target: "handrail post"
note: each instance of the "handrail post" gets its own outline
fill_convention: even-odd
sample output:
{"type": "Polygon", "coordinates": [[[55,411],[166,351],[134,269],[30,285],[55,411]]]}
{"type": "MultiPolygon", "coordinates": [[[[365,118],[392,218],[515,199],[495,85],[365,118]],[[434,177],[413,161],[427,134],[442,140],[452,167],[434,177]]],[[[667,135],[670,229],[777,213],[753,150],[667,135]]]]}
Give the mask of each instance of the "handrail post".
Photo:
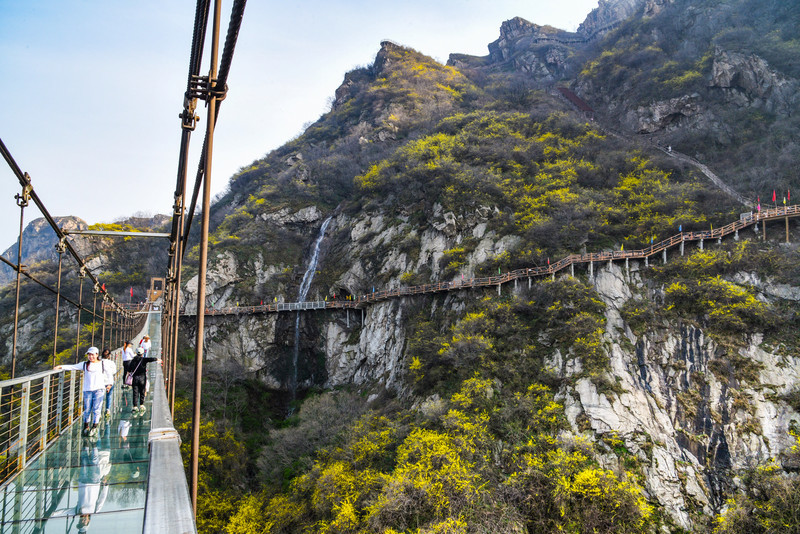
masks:
{"type": "Polygon", "coordinates": [[[59,257],[58,268],[57,282],[56,303],[54,333],[53,360],[53,366],[57,365],[56,358],[58,337],[59,319],[60,297],[62,266],[63,254],[66,250],[65,244],[65,240],[62,238],[55,247],[59,257]]]}
{"type": "Polygon", "coordinates": [[[25,172],[24,177],[28,185],[23,186],[21,194],[15,196],[17,204],[20,208],[20,215],[19,234],[17,252],[16,279],[16,296],[14,314],[13,339],[12,346],[12,358],[11,379],[15,378],[17,350],[18,324],[19,318],[19,304],[21,281],[21,272],[22,268],[21,259],[22,243],[23,239],[24,209],[28,204],[30,199],[30,192],[32,188],[30,184],[30,176],[25,172]]]}
{"type": "Polygon", "coordinates": [[[60,433],[62,429],[63,419],[63,403],[64,387],[65,373],[60,373],[58,376],[58,386],[56,406],[57,413],[56,414],[56,422],[57,432],[60,433]]]}
{"type": "Polygon", "coordinates": [[[74,419],[75,411],[75,388],[77,373],[76,371],[70,371],[69,401],[68,410],[68,425],[72,424],[74,419]]]}
{"type": "Polygon", "coordinates": [[[22,397],[20,411],[20,418],[18,442],[19,446],[18,461],[20,469],[25,465],[27,458],[27,440],[28,420],[30,405],[30,394],[31,384],[29,381],[22,384],[21,389],[22,397]]]}
{"type": "Polygon", "coordinates": [[[75,363],[78,363],[80,357],[79,353],[80,349],[81,319],[82,307],[83,286],[86,275],[86,270],[85,266],[81,266],[79,273],[79,298],[77,312],[77,327],[75,349],[75,363]]]}
{"type": "Polygon", "coordinates": [[[38,449],[39,451],[44,450],[47,443],[49,411],[50,403],[50,376],[43,377],[41,408],[40,429],[39,445],[38,449]]]}

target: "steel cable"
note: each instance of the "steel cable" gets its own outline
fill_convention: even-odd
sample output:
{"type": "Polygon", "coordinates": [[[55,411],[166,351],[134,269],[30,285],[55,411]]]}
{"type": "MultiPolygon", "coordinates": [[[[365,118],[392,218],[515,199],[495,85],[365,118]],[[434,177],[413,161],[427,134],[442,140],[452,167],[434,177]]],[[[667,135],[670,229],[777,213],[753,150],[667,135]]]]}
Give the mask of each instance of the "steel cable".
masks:
{"type": "MultiPolygon", "coordinates": [[[[226,83],[230,68],[246,4],[246,0],[236,0],[233,5],[226,40],[222,51],[217,87],[226,83]]],[[[187,243],[200,190],[205,173],[204,164],[206,157],[208,138],[210,132],[206,132],[195,181],[190,207],[187,211],[187,217],[182,234],[184,238],[182,248],[185,253],[187,243]]],[[[218,120],[221,103],[218,99],[216,103],[214,126],[218,120]]]]}

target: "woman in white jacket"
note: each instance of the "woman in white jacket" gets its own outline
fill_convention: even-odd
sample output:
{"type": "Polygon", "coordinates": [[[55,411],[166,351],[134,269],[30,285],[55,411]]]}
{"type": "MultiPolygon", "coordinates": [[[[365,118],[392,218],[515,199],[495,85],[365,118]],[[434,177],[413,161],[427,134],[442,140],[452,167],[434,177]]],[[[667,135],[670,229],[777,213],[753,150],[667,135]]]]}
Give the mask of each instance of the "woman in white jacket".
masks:
{"type": "Polygon", "coordinates": [[[87,361],[78,364],[58,365],[53,369],[58,370],[70,370],[83,371],[83,392],[84,426],[83,431],[84,435],[89,434],[96,435],[98,431],[97,427],[101,418],[102,405],[105,393],[111,386],[106,384],[105,369],[103,363],[99,358],[99,351],[97,347],[90,347],[86,353],[87,361]],[[93,423],[90,430],[90,418],[93,423]]]}

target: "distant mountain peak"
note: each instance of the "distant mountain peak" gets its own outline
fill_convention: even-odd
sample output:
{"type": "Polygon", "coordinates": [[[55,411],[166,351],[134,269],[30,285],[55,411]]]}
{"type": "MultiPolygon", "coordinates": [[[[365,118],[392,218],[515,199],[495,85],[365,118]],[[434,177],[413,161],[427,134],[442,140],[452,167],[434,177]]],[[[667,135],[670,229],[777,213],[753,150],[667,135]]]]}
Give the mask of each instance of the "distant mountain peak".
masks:
{"type": "Polygon", "coordinates": [[[632,16],[648,4],[654,4],[650,9],[655,9],[655,4],[662,4],[671,3],[671,0],[599,0],[598,7],[592,10],[587,16],[583,23],[579,27],[577,33],[587,40],[596,38],[615,27],[620,23],[632,16]]]}

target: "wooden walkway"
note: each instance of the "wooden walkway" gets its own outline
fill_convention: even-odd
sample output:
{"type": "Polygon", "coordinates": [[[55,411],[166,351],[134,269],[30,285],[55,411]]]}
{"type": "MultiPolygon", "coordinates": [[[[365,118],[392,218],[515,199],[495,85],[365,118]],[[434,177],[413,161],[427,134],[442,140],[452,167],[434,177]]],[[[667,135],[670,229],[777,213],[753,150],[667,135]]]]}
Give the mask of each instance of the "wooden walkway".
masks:
{"type": "MultiPolygon", "coordinates": [[[[685,242],[699,242],[702,249],[705,240],[720,240],[732,234],[738,236],[738,231],[761,222],[780,220],[786,220],[788,241],[788,218],[800,216],[800,205],[769,209],[743,215],[736,221],[716,229],[705,231],[682,232],[660,242],[642,249],[632,250],[608,251],[588,254],[573,254],[546,266],[519,269],[494,276],[465,279],[453,282],[442,282],[377,291],[358,296],[353,296],[351,300],[337,300],[294,303],[276,303],[254,306],[241,306],[217,308],[206,308],[205,316],[284,312],[291,311],[329,309],[358,309],[377,302],[408,296],[493,286],[497,286],[499,291],[502,284],[521,279],[539,277],[552,276],[569,267],[573,269],[575,264],[588,264],[591,276],[594,262],[611,262],[621,260],[643,260],[647,263],[651,257],[661,253],[665,264],[668,249],[680,245],[682,255],[685,242]]],[[[187,316],[196,316],[195,310],[185,310],[181,314],[187,316]]],[[[766,226],[762,224],[764,238],[766,238],[766,226]]]]}

